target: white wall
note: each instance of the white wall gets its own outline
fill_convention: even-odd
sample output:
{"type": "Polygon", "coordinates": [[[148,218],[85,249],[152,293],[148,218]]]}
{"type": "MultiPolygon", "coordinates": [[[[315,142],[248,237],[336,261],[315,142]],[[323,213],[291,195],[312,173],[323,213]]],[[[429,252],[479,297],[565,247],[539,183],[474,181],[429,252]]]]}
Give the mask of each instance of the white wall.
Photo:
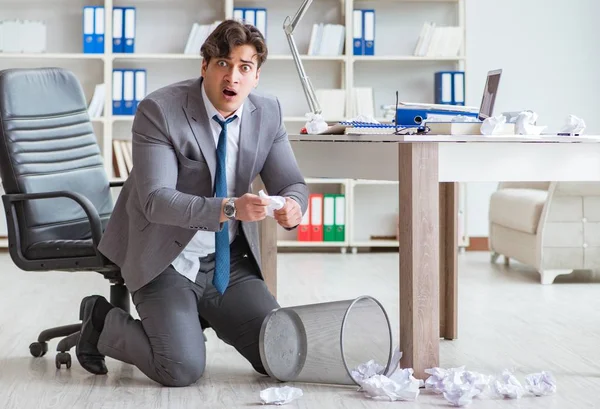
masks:
{"type": "MultiPolygon", "coordinates": [[[[530,109],[538,113],[538,125],[548,125],[547,131],[558,131],[569,114],[574,114],[584,119],[587,125],[586,133],[600,133],[600,103],[598,96],[600,89],[600,51],[597,46],[600,35],[600,2],[596,0],[552,0],[466,0],[467,18],[466,67],[467,73],[466,96],[468,105],[479,105],[487,71],[502,67],[503,72],[494,113],[526,109],[530,109]]],[[[470,236],[488,236],[488,205],[490,195],[496,187],[497,183],[473,183],[467,185],[467,231],[470,236]]]]}

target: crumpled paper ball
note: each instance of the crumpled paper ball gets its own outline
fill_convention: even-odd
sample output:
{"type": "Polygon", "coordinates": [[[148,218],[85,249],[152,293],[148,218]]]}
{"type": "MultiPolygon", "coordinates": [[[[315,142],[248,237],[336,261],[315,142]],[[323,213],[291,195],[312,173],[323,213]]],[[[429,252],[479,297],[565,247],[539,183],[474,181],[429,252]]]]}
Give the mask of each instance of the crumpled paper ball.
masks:
{"type": "Polygon", "coordinates": [[[522,111],[517,117],[515,123],[515,134],[520,135],[540,135],[542,131],[546,129],[546,126],[540,126],[536,125],[538,114],[532,111],[522,111]]]}
{"type": "Polygon", "coordinates": [[[267,207],[267,216],[274,217],[274,210],[278,210],[282,208],[285,204],[285,198],[281,196],[269,196],[261,189],[259,192],[259,197],[269,200],[269,204],[267,207]]]}
{"type": "Polygon", "coordinates": [[[517,378],[508,370],[504,370],[501,375],[494,380],[490,385],[493,390],[495,395],[499,397],[513,399],[518,399],[524,394],[525,390],[524,388],[517,378]]]}
{"type": "Polygon", "coordinates": [[[481,394],[485,391],[492,377],[476,372],[465,370],[465,366],[458,367],[446,369],[437,367],[424,370],[431,375],[425,382],[425,388],[434,391],[435,393],[442,394],[446,400],[455,406],[465,406],[471,403],[473,398],[481,394]]]}
{"type": "Polygon", "coordinates": [[[414,401],[418,396],[421,383],[418,379],[414,378],[412,369],[399,369],[389,378],[384,375],[375,375],[365,380],[361,383],[361,387],[367,397],[377,400],[392,401],[400,400],[407,401],[414,401]]]}
{"type": "Polygon", "coordinates": [[[260,398],[263,404],[270,404],[281,405],[286,404],[296,399],[300,398],[303,394],[302,390],[298,388],[287,386],[282,387],[272,387],[265,389],[260,392],[260,398]]]}
{"type": "Polygon", "coordinates": [[[322,114],[308,113],[304,116],[309,120],[304,124],[308,134],[318,134],[324,132],[328,129],[328,125],[321,115],[322,114]]]}
{"type": "Polygon", "coordinates": [[[585,121],[577,116],[570,114],[567,118],[565,123],[563,127],[558,133],[570,134],[568,135],[582,134],[586,127],[585,121]]]}
{"type": "Polygon", "coordinates": [[[506,117],[503,115],[497,115],[499,116],[490,117],[486,118],[481,125],[481,131],[480,129],[481,134],[486,135],[494,135],[501,134],[503,130],[504,125],[506,122],[506,117]]]}
{"type": "Polygon", "coordinates": [[[537,396],[544,396],[552,394],[556,392],[557,388],[556,382],[554,378],[551,373],[546,371],[543,371],[539,373],[534,373],[526,376],[526,387],[529,392],[537,396]]]}

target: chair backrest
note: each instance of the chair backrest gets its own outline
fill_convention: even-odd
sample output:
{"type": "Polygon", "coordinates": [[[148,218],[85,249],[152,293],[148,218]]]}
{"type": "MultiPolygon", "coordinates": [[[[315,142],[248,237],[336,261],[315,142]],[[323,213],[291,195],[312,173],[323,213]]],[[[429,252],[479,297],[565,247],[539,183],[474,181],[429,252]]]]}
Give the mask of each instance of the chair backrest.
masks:
{"type": "MultiPolygon", "coordinates": [[[[109,218],[113,205],[109,184],[97,140],[87,110],[87,105],[80,83],[73,73],[63,68],[40,68],[36,69],[11,69],[0,71],[0,173],[5,193],[34,193],[66,190],[79,193],[88,198],[96,208],[104,226],[109,218]]],[[[23,247],[37,241],[86,239],[90,237],[90,230],[86,215],[81,207],[71,199],[59,198],[28,201],[16,207],[23,247]]]]}

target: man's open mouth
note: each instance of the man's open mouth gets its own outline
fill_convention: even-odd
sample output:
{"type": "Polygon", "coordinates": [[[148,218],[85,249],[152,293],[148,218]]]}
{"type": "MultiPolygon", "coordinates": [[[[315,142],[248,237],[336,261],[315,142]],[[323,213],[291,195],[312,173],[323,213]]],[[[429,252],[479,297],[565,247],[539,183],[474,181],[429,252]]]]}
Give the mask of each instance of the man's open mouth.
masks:
{"type": "Polygon", "coordinates": [[[227,96],[231,97],[237,95],[237,92],[231,89],[226,88],[226,89],[223,90],[223,93],[227,96]]]}

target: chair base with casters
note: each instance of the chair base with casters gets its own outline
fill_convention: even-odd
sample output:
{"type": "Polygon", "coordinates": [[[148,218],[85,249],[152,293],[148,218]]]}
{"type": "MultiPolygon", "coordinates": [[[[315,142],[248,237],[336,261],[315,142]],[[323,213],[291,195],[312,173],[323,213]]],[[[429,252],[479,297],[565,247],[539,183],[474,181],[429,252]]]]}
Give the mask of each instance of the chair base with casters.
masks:
{"type": "MultiPolygon", "coordinates": [[[[51,328],[44,330],[39,334],[38,339],[29,346],[30,352],[33,357],[42,357],[48,352],[48,341],[55,338],[64,337],[58,343],[56,348],[57,352],[55,359],[56,368],[60,369],[64,364],[67,369],[71,367],[72,360],[69,352],[77,343],[79,337],[79,333],[82,323],[74,324],[51,328]]],[[[112,305],[129,313],[130,311],[129,292],[124,284],[121,280],[116,280],[110,287],[110,296],[109,300],[112,305]]]]}
{"type": "Polygon", "coordinates": [[[491,262],[496,262],[499,256],[503,254],[505,264],[509,265],[509,259],[514,259],[536,269],[540,275],[540,284],[552,284],[557,276],[571,273],[575,270],[600,270],[600,241],[596,232],[600,231],[600,182],[502,182],[491,196],[489,209],[491,262]]]}

